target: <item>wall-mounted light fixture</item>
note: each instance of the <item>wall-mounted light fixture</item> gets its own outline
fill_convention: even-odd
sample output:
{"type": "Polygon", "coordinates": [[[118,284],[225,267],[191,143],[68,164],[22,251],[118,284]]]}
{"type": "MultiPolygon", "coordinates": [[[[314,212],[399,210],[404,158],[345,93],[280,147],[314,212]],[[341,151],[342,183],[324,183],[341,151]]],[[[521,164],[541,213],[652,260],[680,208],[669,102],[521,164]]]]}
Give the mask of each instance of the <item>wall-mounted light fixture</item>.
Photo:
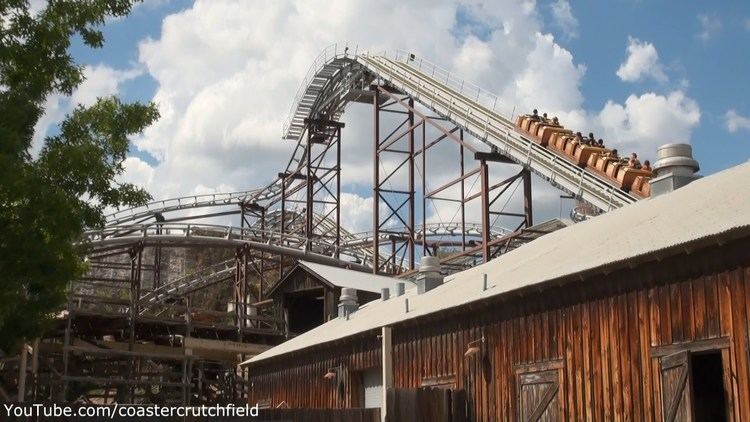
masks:
{"type": "Polygon", "coordinates": [[[468,358],[477,355],[481,355],[483,351],[484,341],[484,337],[480,338],[480,339],[472,341],[468,343],[466,352],[465,352],[464,356],[468,358]]]}
{"type": "Polygon", "coordinates": [[[334,383],[337,392],[340,399],[343,399],[345,390],[344,385],[343,367],[340,364],[339,366],[330,368],[327,371],[323,376],[324,379],[334,383]]]}
{"type": "Polygon", "coordinates": [[[324,374],[323,378],[328,380],[332,380],[336,378],[337,378],[339,369],[338,367],[334,367],[334,368],[327,369],[329,370],[324,374]]]}

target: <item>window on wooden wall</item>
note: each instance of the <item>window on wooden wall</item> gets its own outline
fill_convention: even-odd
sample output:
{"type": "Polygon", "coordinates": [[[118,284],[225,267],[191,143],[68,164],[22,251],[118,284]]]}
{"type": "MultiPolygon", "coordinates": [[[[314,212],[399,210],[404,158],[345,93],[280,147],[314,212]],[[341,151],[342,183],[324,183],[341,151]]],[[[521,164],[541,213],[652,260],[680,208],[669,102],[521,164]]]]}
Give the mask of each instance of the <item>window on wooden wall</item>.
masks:
{"type": "Polygon", "coordinates": [[[562,399],[560,391],[562,372],[562,361],[552,361],[539,364],[523,365],[516,368],[516,381],[518,420],[523,422],[534,421],[556,421],[561,419],[562,413],[562,399]]]}
{"type": "Polygon", "coordinates": [[[669,422],[680,421],[719,421],[726,420],[727,414],[727,408],[724,390],[723,367],[721,353],[718,349],[693,353],[688,350],[683,350],[663,357],[660,362],[662,393],[662,403],[665,421],[669,422]]]}

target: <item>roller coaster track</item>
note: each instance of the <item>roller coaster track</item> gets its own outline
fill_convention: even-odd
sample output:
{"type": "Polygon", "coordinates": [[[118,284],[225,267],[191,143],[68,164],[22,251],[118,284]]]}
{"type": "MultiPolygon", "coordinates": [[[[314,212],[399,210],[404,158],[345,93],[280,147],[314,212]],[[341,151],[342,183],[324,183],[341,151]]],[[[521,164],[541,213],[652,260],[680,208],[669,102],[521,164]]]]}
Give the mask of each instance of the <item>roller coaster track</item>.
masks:
{"type": "MultiPolygon", "coordinates": [[[[493,94],[457,78],[440,67],[402,51],[390,54],[349,53],[331,45],[316,58],[298,91],[283,130],[283,138],[297,140],[297,145],[287,165],[287,172],[295,171],[305,165],[305,118],[321,112],[335,120],[339,118],[348,104],[366,98],[371,83],[378,83],[381,90],[388,86],[412,97],[419,103],[460,127],[490,147],[522,165],[557,187],[603,210],[620,207],[637,199],[598,176],[579,167],[537,144],[515,129],[511,118],[493,94]]],[[[276,251],[295,256],[303,252],[303,246],[307,240],[294,225],[303,214],[292,212],[284,238],[280,236],[280,211],[271,209],[266,215],[264,232],[257,225],[243,229],[234,227],[193,224],[133,224],[147,221],[157,214],[200,208],[236,205],[246,202],[262,203],[269,208],[278,201],[283,181],[279,179],[263,188],[237,192],[189,196],[152,202],[144,206],[115,212],[107,216],[108,227],[103,231],[87,233],[87,241],[99,247],[143,238],[164,241],[227,243],[248,242],[262,249],[281,248],[276,251]]],[[[176,292],[191,291],[233,271],[233,266],[223,262],[161,287],[164,292],[153,292],[153,297],[168,296],[176,292]]],[[[352,233],[342,230],[340,252],[348,260],[365,265],[372,262],[372,232],[352,233]]],[[[414,237],[460,235],[460,227],[449,224],[432,224],[425,229],[416,227],[414,237]]],[[[329,262],[335,254],[331,245],[315,244],[314,251],[329,262]]],[[[481,235],[481,228],[477,225],[467,225],[465,236],[481,235]]],[[[315,213],[323,227],[333,228],[334,222],[315,213]]],[[[509,232],[499,230],[490,236],[495,238],[509,232]]]]}
{"type": "MultiPolygon", "coordinates": [[[[496,151],[529,169],[552,184],[603,210],[619,207],[636,200],[604,179],[579,167],[537,144],[515,129],[511,118],[493,94],[456,78],[452,74],[420,58],[398,50],[391,56],[342,51],[331,45],[315,59],[297,93],[283,130],[283,138],[297,140],[297,145],[287,165],[287,173],[302,168],[306,160],[304,119],[320,112],[335,120],[340,117],[348,103],[367,98],[369,86],[373,83],[380,84],[377,89],[384,90],[386,86],[412,97],[419,103],[460,127],[496,151]]],[[[155,224],[142,224],[158,214],[201,208],[238,205],[244,202],[263,203],[268,208],[277,202],[281,192],[283,180],[279,179],[263,188],[246,191],[189,196],[152,202],[143,206],[115,212],[107,216],[106,230],[86,233],[86,241],[98,247],[144,240],[171,243],[196,243],[226,246],[244,242],[263,250],[330,263],[335,262],[337,253],[344,257],[342,262],[366,266],[372,262],[372,232],[352,233],[342,230],[340,250],[336,251],[330,245],[314,241],[313,251],[303,251],[307,240],[301,232],[302,213],[287,210],[287,225],[284,236],[280,235],[280,210],[271,210],[265,215],[264,230],[257,223],[248,228],[199,224],[177,224],[170,222],[155,224]]],[[[233,260],[229,260],[199,270],[165,285],[143,297],[146,302],[159,301],[163,298],[189,293],[230,277],[234,270],[233,260]]],[[[461,227],[455,224],[436,223],[414,229],[414,238],[461,236],[461,227]]],[[[481,239],[481,226],[469,223],[462,235],[481,239]]],[[[332,231],[336,223],[316,212],[317,223],[332,231]]],[[[497,238],[511,233],[505,230],[495,230],[490,237],[497,238]]],[[[385,242],[390,234],[379,236],[385,242]]]]}
{"type": "Polygon", "coordinates": [[[414,57],[402,52],[397,52],[393,58],[363,55],[357,59],[378,76],[403,92],[411,95],[416,100],[446,118],[484,142],[494,150],[522,165],[554,185],[602,210],[607,211],[637,201],[635,197],[623,191],[601,177],[576,165],[534,142],[517,131],[510,118],[505,117],[481,103],[483,92],[464,83],[461,88],[448,72],[443,79],[442,72],[437,72],[437,67],[428,66],[435,70],[429,76],[420,66],[425,66],[423,60],[416,66],[414,57]]]}
{"type": "MultiPolygon", "coordinates": [[[[273,232],[264,232],[254,229],[243,229],[226,226],[186,224],[161,224],[154,223],[149,224],[111,228],[107,230],[89,232],[86,237],[93,246],[105,246],[112,242],[130,239],[142,240],[154,237],[168,236],[174,243],[174,235],[178,234],[186,242],[195,240],[197,236],[201,238],[209,237],[215,246],[221,246],[215,241],[225,238],[228,244],[235,245],[238,239],[273,243],[273,232]]],[[[185,275],[144,294],[139,301],[143,308],[156,303],[163,303],[176,297],[180,297],[232,278],[236,268],[234,259],[229,259],[185,275]]],[[[343,245],[347,256],[360,258],[369,254],[372,243],[372,231],[346,235],[350,238],[343,245]]],[[[434,223],[417,227],[418,238],[461,236],[460,226],[453,224],[434,223]]],[[[481,240],[481,226],[477,224],[469,224],[464,235],[481,240]]],[[[291,241],[286,253],[301,252],[304,242],[291,241]]],[[[499,238],[508,234],[504,229],[492,232],[492,239],[499,238]]],[[[384,240],[388,237],[383,235],[384,240]]]]}
{"type": "Polygon", "coordinates": [[[314,76],[306,76],[307,86],[298,93],[296,104],[283,128],[283,138],[301,140],[304,129],[304,118],[321,111],[332,116],[339,116],[349,100],[356,98],[357,84],[342,82],[356,75],[364,74],[369,76],[360,77],[360,87],[372,80],[380,81],[379,91],[385,92],[387,86],[410,96],[417,102],[455,124],[487,145],[494,151],[502,154],[536,174],[553,185],[602,210],[607,211],[637,201],[637,198],[623,191],[609,181],[594,173],[582,168],[534,142],[525,135],[517,131],[508,112],[499,111],[502,107],[497,96],[457,78],[449,72],[423,59],[402,51],[397,51],[389,56],[385,52],[381,55],[340,52],[334,47],[333,52],[327,50],[321,57],[329,57],[327,61],[317,60],[319,70],[314,76]],[[341,90],[347,87],[354,91],[355,96],[341,90]],[[340,89],[324,89],[330,85],[340,89]]]}

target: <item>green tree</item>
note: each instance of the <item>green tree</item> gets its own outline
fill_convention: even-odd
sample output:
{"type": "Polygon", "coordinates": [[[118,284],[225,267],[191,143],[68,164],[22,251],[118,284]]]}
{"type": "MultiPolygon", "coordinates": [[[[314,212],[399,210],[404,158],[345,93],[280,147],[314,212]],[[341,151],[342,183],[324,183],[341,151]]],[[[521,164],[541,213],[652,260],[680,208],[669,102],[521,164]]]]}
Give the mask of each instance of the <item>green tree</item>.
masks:
{"type": "Polygon", "coordinates": [[[142,188],[115,181],[124,170],[123,166],[129,147],[128,137],[141,132],[159,117],[155,104],[124,104],[115,97],[101,98],[91,107],[78,106],[65,118],[55,136],[48,137],[36,158],[30,152],[35,125],[44,112],[43,106],[47,97],[56,94],[71,95],[83,80],[83,67],[75,62],[69,52],[72,38],[78,37],[91,48],[102,47],[104,39],[101,29],[107,18],[127,16],[136,0],[49,0],[43,11],[30,13],[28,0],[0,0],[0,348],[9,354],[16,351],[20,341],[38,336],[43,333],[65,301],[68,282],[81,276],[86,269],[81,257],[85,247],[79,243],[84,229],[104,226],[104,210],[110,207],[141,205],[151,198],[142,188]]]}

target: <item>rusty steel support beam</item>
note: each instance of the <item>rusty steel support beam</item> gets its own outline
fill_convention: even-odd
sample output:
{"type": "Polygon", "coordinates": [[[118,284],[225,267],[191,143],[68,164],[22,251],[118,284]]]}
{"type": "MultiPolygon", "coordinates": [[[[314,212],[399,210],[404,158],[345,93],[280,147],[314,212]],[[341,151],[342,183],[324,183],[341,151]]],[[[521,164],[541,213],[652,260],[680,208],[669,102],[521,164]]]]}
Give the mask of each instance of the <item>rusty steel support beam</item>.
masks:
{"type": "Polygon", "coordinates": [[[235,322],[237,329],[237,333],[238,341],[242,342],[242,334],[247,322],[246,316],[248,289],[248,276],[247,271],[249,247],[243,245],[235,250],[235,275],[233,285],[234,308],[235,314],[235,322]]]}
{"type": "MultiPolygon", "coordinates": [[[[241,229],[249,228],[258,224],[260,225],[260,232],[261,242],[265,242],[267,238],[267,235],[265,231],[266,225],[266,208],[256,203],[250,203],[240,202],[241,214],[241,229]],[[248,217],[255,217],[254,224],[249,220],[248,217]]],[[[263,296],[265,285],[265,253],[261,250],[259,268],[255,268],[259,275],[258,298],[259,301],[263,300],[263,296]]]]}
{"type": "Polygon", "coordinates": [[[461,200],[460,204],[461,226],[461,250],[466,252],[466,230],[465,199],[465,173],[464,150],[463,142],[464,140],[464,133],[463,129],[460,129],[459,138],[460,136],[461,143],[459,143],[460,180],[461,178],[460,194],[461,200]]]}
{"type": "Polygon", "coordinates": [[[531,174],[530,170],[524,168],[522,171],[522,176],[524,188],[524,204],[525,226],[526,228],[533,226],[532,197],[532,185],[531,174]]]}
{"type": "MultiPolygon", "coordinates": [[[[408,116],[409,125],[408,156],[408,185],[409,193],[408,228],[409,232],[408,249],[408,269],[412,271],[415,267],[415,242],[416,238],[415,229],[415,197],[414,170],[414,130],[416,130],[415,123],[414,114],[410,109],[408,116]]],[[[414,102],[413,98],[409,98],[409,106],[412,110],[414,106],[414,102]]]]}
{"type": "Polygon", "coordinates": [[[379,173],[380,161],[379,163],[380,133],[380,96],[377,89],[373,85],[372,89],[373,93],[373,119],[374,123],[373,146],[373,238],[373,262],[372,269],[373,273],[377,273],[380,266],[379,257],[379,241],[380,233],[379,229],[380,225],[379,220],[379,205],[380,191],[379,182],[380,178],[379,173]]]}
{"type": "Polygon", "coordinates": [[[373,106],[374,110],[373,171],[373,271],[398,272],[405,262],[408,269],[415,268],[416,255],[415,250],[416,244],[415,221],[416,216],[415,197],[415,131],[424,128],[424,121],[415,122],[414,102],[412,98],[405,99],[406,103],[395,101],[384,104],[380,104],[380,97],[377,93],[377,87],[372,87],[374,94],[373,106]],[[405,227],[405,236],[389,237],[391,245],[388,257],[382,263],[379,255],[381,236],[394,233],[386,226],[392,218],[397,220],[405,227]],[[381,112],[407,116],[386,137],[381,137],[381,112]],[[394,168],[381,170],[387,154],[388,157],[399,156],[394,168]],[[396,110],[389,107],[405,104],[406,111],[396,110]],[[387,208],[387,213],[381,213],[381,201],[387,208]],[[399,183],[399,187],[392,186],[399,183]],[[386,188],[387,183],[390,187],[386,188]]]}
{"type": "Polygon", "coordinates": [[[489,261],[490,255],[490,223],[489,184],[488,167],[485,160],[480,160],[480,177],[481,209],[482,241],[482,252],[483,262],[489,261]]]}
{"type": "Polygon", "coordinates": [[[317,239],[328,239],[333,248],[333,255],[339,257],[340,239],[340,180],[341,158],[340,145],[343,123],[322,118],[305,118],[307,137],[304,169],[305,175],[305,251],[312,251],[313,242],[317,239]],[[333,231],[320,227],[323,221],[333,216],[335,227],[333,231]],[[316,222],[315,217],[316,208],[320,208],[321,220],[316,222]],[[334,155],[328,154],[332,149],[336,151],[334,155]]]}
{"type": "MultiPolygon", "coordinates": [[[[280,229],[279,243],[282,247],[284,244],[285,224],[286,204],[286,183],[285,176],[281,174],[278,175],[281,179],[281,201],[280,218],[279,231],[280,229]]],[[[279,262],[278,266],[279,270],[278,277],[279,280],[283,278],[284,274],[284,256],[279,254],[279,262]]]]}

